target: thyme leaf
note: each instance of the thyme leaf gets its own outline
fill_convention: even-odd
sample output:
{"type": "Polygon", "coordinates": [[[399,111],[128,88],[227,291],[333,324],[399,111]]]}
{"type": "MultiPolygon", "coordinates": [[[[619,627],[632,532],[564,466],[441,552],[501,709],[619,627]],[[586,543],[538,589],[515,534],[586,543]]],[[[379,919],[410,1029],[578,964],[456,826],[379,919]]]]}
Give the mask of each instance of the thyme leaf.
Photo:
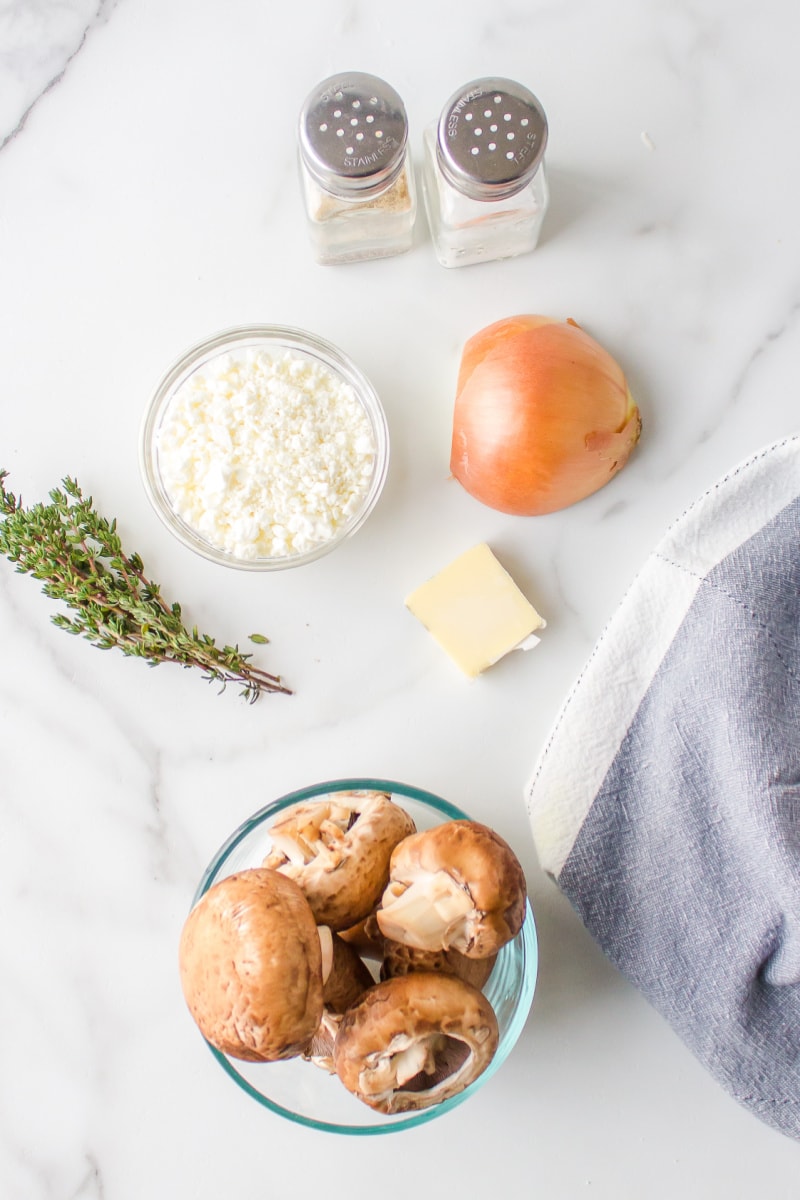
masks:
{"type": "Polygon", "coordinates": [[[125,655],[145,659],[151,667],[166,663],[202,670],[205,680],[219,684],[221,692],[230,684],[240,684],[240,692],[251,704],[264,692],[291,693],[279,677],[266,672],[250,663],[251,655],[240,652],[237,645],[218,646],[215,639],[183,624],[181,605],[167,603],[161,596],[159,585],[146,577],[141,556],[124,551],[115,520],[109,521],[94,508],[92,497],[85,497],[75,478],[67,477],[49,493],[49,502],[23,507],[22,499],[5,488],[8,472],[0,468],[0,552],[16,565],[16,570],[42,581],[42,590],[49,598],[63,602],[73,615],[61,612],[51,617],[53,624],[71,634],[83,637],[100,649],[118,648],[125,655]]]}

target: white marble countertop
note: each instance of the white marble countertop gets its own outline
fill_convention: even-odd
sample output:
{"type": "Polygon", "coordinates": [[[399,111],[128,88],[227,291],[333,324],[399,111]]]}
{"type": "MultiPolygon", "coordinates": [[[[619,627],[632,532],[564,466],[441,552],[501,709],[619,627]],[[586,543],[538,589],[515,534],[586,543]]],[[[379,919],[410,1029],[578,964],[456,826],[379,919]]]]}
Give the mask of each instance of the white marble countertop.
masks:
{"type": "Polygon", "coordinates": [[[246,706],[232,691],[220,698],[191,672],[155,671],[65,636],[48,622],[53,609],[33,581],[0,569],[2,769],[0,1193],[9,1200],[187,1198],[242,1194],[304,1197],[452,1192],[607,1198],[797,1196],[798,1148],[737,1106],[700,1067],[667,1025],[606,962],[535,860],[522,790],[563,699],[626,587],[667,525],[703,490],[742,459],[797,426],[800,288],[798,7],[787,0],[644,4],[631,0],[384,6],[340,0],[281,6],[237,1],[15,0],[0,7],[0,320],[3,364],[1,462],[26,501],[41,499],[66,474],[76,475],[194,622],[223,640],[243,640],[256,628],[272,639],[258,659],[283,674],[296,693],[246,706]],[[183,1008],[176,970],[177,935],[202,869],[232,828],[270,799],[319,779],[372,774],[427,787],[492,825],[516,847],[527,873],[541,944],[541,975],[530,1019],[514,1054],[470,1103],[418,1130],[356,1141],[295,1126],[260,1108],[223,1076],[183,1008]],[[144,405],[160,374],[185,347],[215,330],[254,321],[306,327],[349,352],[375,384],[388,414],[393,454],[387,487],[371,520],[343,549],[311,566],[275,575],[246,575],[216,567],[178,547],[150,509],[138,475],[137,438],[144,405]],[[406,99],[417,158],[422,128],[461,82],[494,73],[527,82],[548,110],[552,201],[539,248],[530,257],[453,272],[437,266],[422,218],[413,250],[402,258],[338,268],[316,266],[308,249],[295,171],[295,112],[317,79],[353,67],[386,77],[406,99]],[[623,474],[591,499],[549,518],[511,518],[478,505],[447,474],[454,383],[462,341],[488,322],[523,311],[575,317],[623,362],[643,414],[644,437],[623,474]],[[467,683],[402,606],[404,594],[465,548],[486,539],[549,621],[542,645],[467,683]]]}

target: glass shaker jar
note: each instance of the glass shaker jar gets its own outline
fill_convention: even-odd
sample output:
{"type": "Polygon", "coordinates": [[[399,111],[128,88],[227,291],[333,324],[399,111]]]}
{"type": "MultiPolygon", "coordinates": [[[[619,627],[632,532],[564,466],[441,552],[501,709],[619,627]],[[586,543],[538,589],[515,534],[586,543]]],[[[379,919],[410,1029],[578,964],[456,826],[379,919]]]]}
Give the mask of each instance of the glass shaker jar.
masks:
{"type": "Polygon", "coordinates": [[[368,74],[354,72],[330,77],[318,85],[307,98],[301,110],[299,126],[299,156],[301,180],[312,247],[316,260],[323,264],[344,263],[399,254],[411,248],[416,207],[416,198],[408,142],[408,124],[404,104],[395,90],[383,80],[368,74]]]}
{"type": "Polygon", "coordinates": [[[436,255],[443,267],[454,267],[516,256],[535,249],[549,198],[543,159],[548,130],[545,113],[536,97],[522,85],[504,78],[481,78],[463,87],[450,98],[436,123],[431,124],[424,132],[423,194],[436,255]]]}

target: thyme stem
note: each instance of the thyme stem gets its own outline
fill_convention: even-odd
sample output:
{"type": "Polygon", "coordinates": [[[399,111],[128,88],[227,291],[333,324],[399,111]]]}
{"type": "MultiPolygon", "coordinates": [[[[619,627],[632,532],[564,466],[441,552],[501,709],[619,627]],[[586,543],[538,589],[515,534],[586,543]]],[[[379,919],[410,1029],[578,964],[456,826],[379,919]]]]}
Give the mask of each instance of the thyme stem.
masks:
{"type": "Polygon", "coordinates": [[[52,616],[53,623],[71,634],[82,636],[101,649],[117,648],[125,655],[145,659],[152,667],[166,662],[201,670],[209,682],[240,685],[240,692],[251,704],[264,692],[291,693],[280,677],[250,664],[251,654],[242,653],[236,645],[217,646],[215,639],[183,624],[180,604],[168,604],[161,595],[159,585],[146,577],[140,555],[125,553],[116,530],[116,520],[108,521],[94,508],[92,497],[85,497],[76,480],[68,476],[49,495],[50,502],[23,507],[21,499],[4,487],[8,472],[0,468],[0,552],[16,565],[17,572],[27,573],[42,581],[45,596],[63,602],[73,615],[61,612],[52,616]]]}

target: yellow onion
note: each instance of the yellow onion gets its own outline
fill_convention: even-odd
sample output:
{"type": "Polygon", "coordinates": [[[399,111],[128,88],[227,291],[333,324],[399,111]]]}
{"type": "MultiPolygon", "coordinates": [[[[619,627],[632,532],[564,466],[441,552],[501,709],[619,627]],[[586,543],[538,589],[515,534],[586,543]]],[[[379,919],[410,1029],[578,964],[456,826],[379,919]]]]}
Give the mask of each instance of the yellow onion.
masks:
{"type": "Polygon", "coordinates": [[[464,346],[457,384],[451,457],[451,472],[472,496],[494,509],[517,515],[545,514],[567,507],[600,489],[624,466],[641,433],[641,419],[622,370],[612,356],[572,321],[562,322],[545,316],[523,315],[499,321],[476,333],[464,346]]]}

